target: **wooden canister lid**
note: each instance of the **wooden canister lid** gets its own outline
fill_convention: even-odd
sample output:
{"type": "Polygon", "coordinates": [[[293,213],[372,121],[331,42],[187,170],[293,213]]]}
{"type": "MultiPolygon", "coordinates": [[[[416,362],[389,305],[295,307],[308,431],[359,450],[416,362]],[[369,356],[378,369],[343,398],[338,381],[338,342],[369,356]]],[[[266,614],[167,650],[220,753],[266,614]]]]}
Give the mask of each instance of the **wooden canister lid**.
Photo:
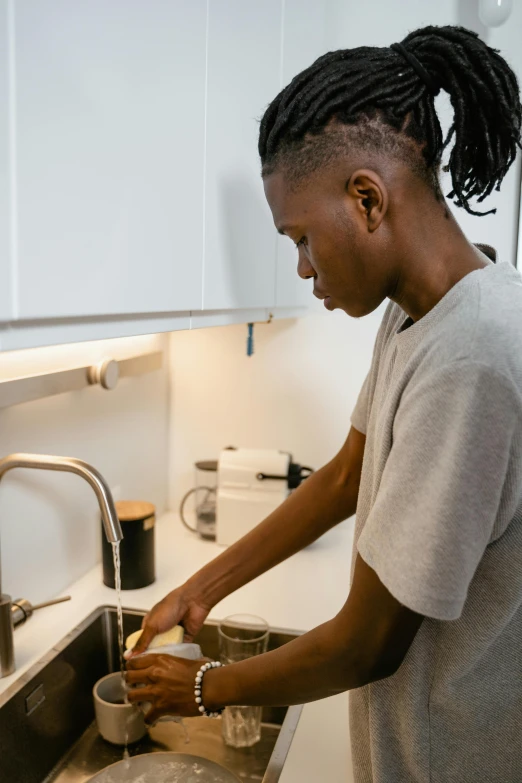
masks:
{"type": "Polygon", "coordinates": [[[119,501],[115,503],[116,511],[120,522],[140,520],[143,520],[155,515],[156,510],[154,504],[144,501],[119,501]]]}

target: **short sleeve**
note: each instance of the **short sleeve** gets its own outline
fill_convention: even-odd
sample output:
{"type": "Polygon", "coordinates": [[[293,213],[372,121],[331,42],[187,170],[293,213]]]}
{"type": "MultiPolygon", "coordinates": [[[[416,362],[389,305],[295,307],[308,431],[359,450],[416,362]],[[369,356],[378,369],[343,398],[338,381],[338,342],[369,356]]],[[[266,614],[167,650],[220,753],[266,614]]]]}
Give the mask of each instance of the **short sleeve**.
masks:
{"type": "Polygon", "coordinates": [[[367,428],[367,421],[369,405],[369,392],[371,369],[366,376],[359,393],[357,401],[350,418],[351,424],[361,433],[366,434],[367,428]]]}
{"type": "Polygon", "coordinates": [[[376,496],[357,544],[360,555],[399,602],[420,614],[442,620],[457,619],[461,614],[471,581],[501,516],[506,528],[514,515],[522,490],[522,404],[516,387],[511,380],[482,363],[458,361],[434,372],[404,392],[394,419],[392,444],[376,496]]]}

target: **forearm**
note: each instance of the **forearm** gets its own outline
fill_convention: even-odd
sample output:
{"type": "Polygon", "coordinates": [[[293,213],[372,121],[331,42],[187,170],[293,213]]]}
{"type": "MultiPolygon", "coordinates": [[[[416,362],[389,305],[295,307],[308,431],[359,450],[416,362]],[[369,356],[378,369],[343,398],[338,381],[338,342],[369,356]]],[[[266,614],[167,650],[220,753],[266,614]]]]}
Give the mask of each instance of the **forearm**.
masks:
{"type": "Polygon", "coordinates": [[[341,631],[338,621],[334,619],[314,629],[308,633],[272,652],[218,669],[212,669],[205,675],[202,696],[204,705],[211,710],[230,705],[283,706],[302,704],[331,696],[366,684],[389,674],[370,665],[369,656],[365,654],[364,644],[354,641],[350,644],[340,642],[339,635],[341,631]]]}
{"type": "MultiPolygon", "coordinates": [[[[411,646],[424,618],[398,602],[382,583],[376,573],[357,555],[352,586],[346,602],[335,618],[274,651],[220,668],[211,668],[204,674],[201,695],[203,706],[211,712],[228,705],[290,706],[325,698],[391,676],[399,669],[411,646]]],[[[164,714],[196,716],[201,708],[194,699],[194,686],[202,661],[190,661],[166,655],[139,655],[129,662],[128,683],[145,687],[129,692],[129,700],[153,702],[153,708],[148,716],[151,722],[164,714]]]]}
{"type": "Polygon", "coordinates": [[[225,597],[313,542],[332,527],[355,513],[359,481],[344,476],[334,460],[309,478],[295,491],[268,517],[253,530],[198,572],[190,581],[195,591],[202,596],[207,605],[213,606],[225,597]]]}

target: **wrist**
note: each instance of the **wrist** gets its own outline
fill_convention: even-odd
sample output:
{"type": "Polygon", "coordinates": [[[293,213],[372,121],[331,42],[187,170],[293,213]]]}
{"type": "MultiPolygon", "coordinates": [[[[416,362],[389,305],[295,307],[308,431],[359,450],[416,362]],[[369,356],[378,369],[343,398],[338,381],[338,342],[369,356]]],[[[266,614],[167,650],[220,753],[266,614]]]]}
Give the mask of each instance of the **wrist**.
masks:
{"type": "Polygon", "coordinates": [[[228,678],[226,669],[230,667],[222,667],[211,669],[205,674],[202,684],[202,702],[206,709],[210,711],[220,710],[227,706],[234,703],[234,700],[231,701],[226,695],[228,678]]]}
{"type": "Polygon", "coordinates": [[[198,572],[184,583],[183,588],[185,600],[189,603],[194,603],[204,607],[209,610],[214,607],[208,600],[206,595],[204,579],[201,578],[199,572],[198,572]]]}
{"type": "Polygon", "coordinates": [[[220,587],[220,577],[212,574],[212,571],[207,570],[208,566],[195,573],[185,584],[186,592],[188,599],[193,601],[198,604],[203,606],[209,611],[227,595],[220,587]]]}

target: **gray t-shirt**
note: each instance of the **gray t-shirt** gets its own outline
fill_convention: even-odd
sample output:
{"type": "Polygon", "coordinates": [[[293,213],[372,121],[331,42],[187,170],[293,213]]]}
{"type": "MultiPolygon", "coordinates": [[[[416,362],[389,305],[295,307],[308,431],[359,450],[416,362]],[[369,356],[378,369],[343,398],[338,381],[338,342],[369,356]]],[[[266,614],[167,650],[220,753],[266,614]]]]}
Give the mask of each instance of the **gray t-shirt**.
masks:
{"type": "Polygon", "coordinates": [[[357,509],[354,549],[374,570],[397,601],[426,617],[399,671],[393,676],[350,693],[350,722],[355,779],[359,783],[513,783],[522,781],[522,277],[510,263],[491,263],[466,275],[422,318],[414,323],[398,305],[390,301],[378,333],[371,366],[352,415],[352,426],[367,435],[357,509]]]}

